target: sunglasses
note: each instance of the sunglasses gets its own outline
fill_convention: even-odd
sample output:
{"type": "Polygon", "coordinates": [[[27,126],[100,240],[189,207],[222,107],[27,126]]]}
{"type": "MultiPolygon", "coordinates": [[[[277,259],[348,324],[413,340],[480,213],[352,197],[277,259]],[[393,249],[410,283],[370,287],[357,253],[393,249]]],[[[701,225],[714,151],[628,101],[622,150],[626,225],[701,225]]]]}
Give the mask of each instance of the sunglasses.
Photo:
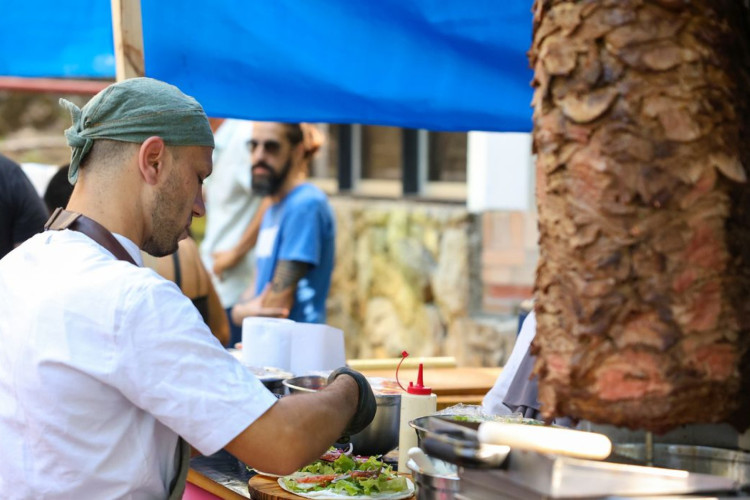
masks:
{"type": "Polygon", "coordinates": [[[269,154],[274,155],[280,151],[281,147],[281,142],[274,140],[269,140],[260,142],[254,139],[252,139],[247,143],[250,151],[253,152],[260,146],[262,145],[264,150],[269,154]]]}

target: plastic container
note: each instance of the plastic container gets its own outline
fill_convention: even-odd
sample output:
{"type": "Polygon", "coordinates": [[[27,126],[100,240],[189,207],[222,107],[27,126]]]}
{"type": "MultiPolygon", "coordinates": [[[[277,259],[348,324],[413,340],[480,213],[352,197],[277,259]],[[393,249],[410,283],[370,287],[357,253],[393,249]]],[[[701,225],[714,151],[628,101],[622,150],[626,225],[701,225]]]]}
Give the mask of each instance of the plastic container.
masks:
{"type": "MultiPolygon", "coordinates": [[[[407,465],[409,449],[417,445],[417,433],[408,423],[414,419],[435,413],[437,408],[437,396],[432,392],[430,387],[424,386],[423,379],[423,364],[419,363],[417,384],[410,382],[407,388],[401,388],[405,391],[401,396],[399,435],[398,445],[399,449],[398,472],[409,474],[410,470],[407,465]]],[[[408,354],[405,350],[402,354],[402,362],[408,354]]],[[[398,382],[398,367],[396,377],[398,382]]]]}

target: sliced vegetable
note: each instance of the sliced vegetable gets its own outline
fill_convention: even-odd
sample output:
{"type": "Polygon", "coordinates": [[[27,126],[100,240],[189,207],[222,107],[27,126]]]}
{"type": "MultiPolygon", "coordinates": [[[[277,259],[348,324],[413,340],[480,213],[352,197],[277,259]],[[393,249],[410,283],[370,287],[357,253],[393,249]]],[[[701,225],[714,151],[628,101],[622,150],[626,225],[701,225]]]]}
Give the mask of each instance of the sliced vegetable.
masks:
{"type": "Polygon", "coordinates": [[[408,491],[409,486],[405,478],[399,476],[392,470],[392,466],[385,463],[375,456],[367,457],[354,457],[341,453],[333,461],[329,461],[332,456],[327,453],[320,459],[292,474],[281,479],[284,485],[293,492],[308,492],[325,490],[348,496],[355,496],[372,495],[381,493],[402,492],[408,491]]]}

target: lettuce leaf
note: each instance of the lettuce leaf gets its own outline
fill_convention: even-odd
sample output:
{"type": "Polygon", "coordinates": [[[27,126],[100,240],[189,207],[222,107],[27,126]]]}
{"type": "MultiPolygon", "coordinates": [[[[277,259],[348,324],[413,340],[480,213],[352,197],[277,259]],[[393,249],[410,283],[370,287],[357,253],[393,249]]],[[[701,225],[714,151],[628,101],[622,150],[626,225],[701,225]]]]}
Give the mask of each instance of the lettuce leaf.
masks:
{"type": "Polygon", "coordinates": [[[352,496],[357,496],[362,494],[362,489],[354,481],[353,483],[351,480],[343,479],[329,485],[328,490],[347,495],[352,496]]]}
{"type": "Polygon", "coordinates": [[[290,490],[300,492],[325,490],[348,496],[372,495],[380,493],[403,492],[408,490],[408,484],[405,478],[400,476],[393,472],[392,466],[381,461],[379,456],[372,456],[364,460],[354,458],[343,454],[333,462],[318,460],[309,465],[304,467],[294,474],[281,479],[290,490]],[[325,484],[315,483],[298,483],[295,479],[309,474],[318,475],[328,474],[343,475],[354,470],[367,471],[381,471],[380,475],[376,477],[350,477],[338,480],[334,483],[325,484]]]}

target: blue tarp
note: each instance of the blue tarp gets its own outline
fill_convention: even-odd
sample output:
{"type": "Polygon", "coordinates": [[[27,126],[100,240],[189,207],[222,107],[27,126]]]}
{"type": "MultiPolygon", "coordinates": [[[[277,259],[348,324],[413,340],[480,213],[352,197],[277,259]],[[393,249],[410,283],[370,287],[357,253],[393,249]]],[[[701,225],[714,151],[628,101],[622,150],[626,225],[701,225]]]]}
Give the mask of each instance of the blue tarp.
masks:
{"type": "MultiPolygon", "coordinates": [[[[146,75],[173,83],[198,99],[211,116],[293,121],[376,124],[442,130],[528,131],[531,127],[531,76],[526,54],[531,42],[531,0],[388,0],[366,1],[338,0],[141,0],[146,75]]],[[[112,50],[108,0],[75,0],[62,6],[59,2],[33,0],[6,6],[0,20],[0,74],[18,76],[113,77],[114,65],[105,65],[112,50]],[[36,26],[27,33],[19,27],[36,26]],[[70,4],[80,7],[72,15],[70,4]]]]}
{"type": "Polygon", "coordinates": [[[110,2],[105,0],[75,0],[64,3],[48,0],[0,0],[0,75],[23,77],[114,78],[115,64],[110,2]]]}

